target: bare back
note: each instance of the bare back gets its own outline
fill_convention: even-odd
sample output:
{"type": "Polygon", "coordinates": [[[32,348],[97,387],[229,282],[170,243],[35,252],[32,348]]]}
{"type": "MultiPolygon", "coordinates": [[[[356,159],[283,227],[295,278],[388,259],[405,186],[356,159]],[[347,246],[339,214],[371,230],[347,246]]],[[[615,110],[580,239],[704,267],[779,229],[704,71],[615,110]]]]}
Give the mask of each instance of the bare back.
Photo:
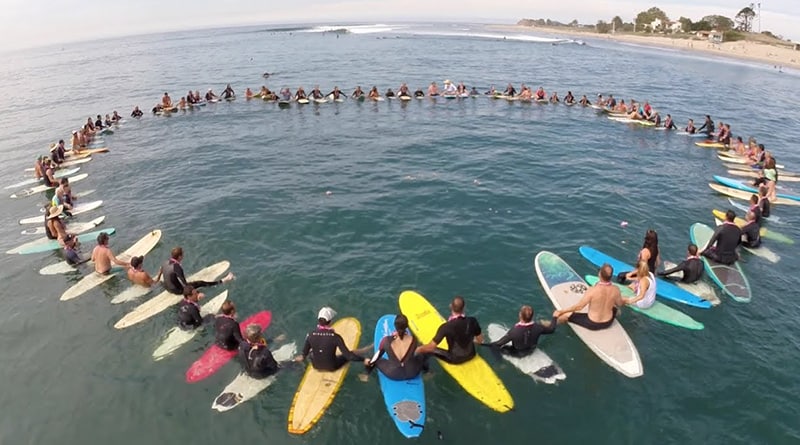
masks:
{"type": "Polygon", "coordinates": [[[95,266],[95,270],[97,273],[104,274],[111,270],[111,264],[110,251],[108,247],[99,245],[93,249],[92,254],[92,260],[95,266]]]}
{"type": "Polygon", "coordinates": [[[150,277],[148,273],[142,270],[137,270],[130,268],[127,273],[129,280],[134,284],[147,287],[152,286],[153,282],[152,278],[150,277]]]}
{"type": "Polygon", "coordinates": [[[413,342],[413,339],[411,335],[406,335],[401,339],[399,336],[395,336],[394,340],[390,344],[391,349],[395,356],[402,360],[407,353],[413,342]]]}
{"type": "Polygon", "coordinates": [[[604,284],[600,282],[586,291],[586,296],[589,300],[588,305],[588,316],[591,321],[598,323],[607,322],[613,318],[613,307],[622,305],[621,293],[617,287],[610,284],[604,284]]]}

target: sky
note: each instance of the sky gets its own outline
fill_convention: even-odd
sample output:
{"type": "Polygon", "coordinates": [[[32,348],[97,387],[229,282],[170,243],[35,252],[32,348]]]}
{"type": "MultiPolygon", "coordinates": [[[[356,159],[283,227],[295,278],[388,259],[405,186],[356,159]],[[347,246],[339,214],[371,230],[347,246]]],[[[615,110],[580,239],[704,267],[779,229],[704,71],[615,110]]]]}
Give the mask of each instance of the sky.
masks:
{"type": "MultiPolygon", "coordinates": [[[[637,13],[652,6],[659,6],[672,20],[684,16],[697,20],[706,15],[718,14],[733,18],[738,11],[750,3],[725,0],[661,0],[651,3],[638,0],[608,0],[597,2],[578,0],[543,1],[539,0],[426,0],[294,0],[290,2],[277,2],[258,0],[196,0],[184,1],[158,0],[110,1],[98,2],[82,0],[0,0],[0,51],[119,36],[222,26],[297,23],[407,22],[412,21],[445,22],[514,23],[522,18],[549,18],[567,23],[576,18],[581,23],[595,23],[600,19],[609,21],[615,14],[631,22],[637,13]]],[[[800,42],[800,0],[766,0],[761,3],[761,29],[800,42]]]]}

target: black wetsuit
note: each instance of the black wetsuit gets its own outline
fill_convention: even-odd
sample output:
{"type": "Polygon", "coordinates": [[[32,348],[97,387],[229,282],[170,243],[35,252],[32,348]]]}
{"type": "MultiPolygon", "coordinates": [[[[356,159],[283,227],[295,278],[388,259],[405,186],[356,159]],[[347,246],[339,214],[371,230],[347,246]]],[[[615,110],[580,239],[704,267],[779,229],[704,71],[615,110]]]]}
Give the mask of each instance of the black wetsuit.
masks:
{"type": "Polygon", "coordinates": [[[727,265],[733,265],[738,259],[736,249],[741,242],[741,230],[735,224],[726,222],[717,227],[713,235],[708,244],[708,248],[704,250],[703,255],[713,261],[727,265]]]}
{"type": "Polygon", "coordinates": [[[515,96],[517,92],[516,91],[513,87],[511,88],[507,88],[504,92],[505,95],[510,96],[515,96]]]}
{"type": "Polygon", "coordinates": [[[279,370],[279,366],[277,362],[274,358],[271,352],[265,344],[253,344],[247,341],[242,341],[239,346],[239,358],[241,362],[245,373],[249,376],[256,379],[262,379],[273,375],[279,370]]]}
{"type": "Polygon", "coordinates": [[[680,281],[684,283],[694,283],[702,277],[704,272],[704,267],[702,262],[699,257],[689,257],[674,267],[666,270],[662,272],[658,272],[658,276],[666,277],[672,274],[680,271],[683,272],[683,277],[680,281]]]}
{"type": "Polygon", "coordinates": [[[171,293],[176,294],[183,294],[183,286],[190,285],[195,288],[211,286],[223,283],[221,279],[213,282],[204,281],[200,280],[191,282],[187,282],[181,264],[173,259],[170,259],[162,265],[161,270],[163,277],[163,284],[165,289],[171,293]]]}
{"type": "Polygon", "coordinates": [[[759,224],[755,221],[749,222],[741,228],[742,233],[745,239],[741,242],[744,246],[752,248],[756,248],[761,245],[760,230],[759,224]]]}
{"type": "Polygon", "coordinates": [[[391,380],[407,380],[415,378],[425,368],[425,360],[423,356],[414,354],[418,344],[417,340],[413,336],[408,350],[403,357],[397,357],[391,347],[391,343],[395,340],[395,336],[386,336],[381,341],[378,352],[374,355],[372,366],[368,369],[370,370],[376,367],[391,380]],[[375,358],[380,357],[386,352],[387,358],[375,358]]]}
{"type": "Polygon", "coordinates": [[[706,120],[703,125],[699,128],[697,130],[698,133],[703,132],[704,129],[706,133],[710,135],[710,134],[714,133],[715,127],[714,122],[711,120],[706,120]]]}
{"type": "Polygon", "coordinates": [[[318,326],[315,330],[308,333],[305,342],[302,353],[304,358],[311,354],[311,363],[314,368],[321,371],[335,371],[349,361],[360,361],[362,358],[350,351],[345,344],[343,338],[332,329],[327,327],[318,326]],[[336,354],[337,349],[342,352],[340,356],[336,354]]]}
{"type": "Polygon", "coordinates": [[[131,112],[131,117],[136,118],[142,117],[143,116],[143,112],[140,110],[135,110],[131,112]]]}
{"type": "Polygon", "coordinates": [[[95,127],[98,129],[100,129],[104,128],[102,119],[97,119],[95,123],[95,127]]]}
{"type": "Polygon", "coordinates": [[[185,298],[179,303],[178,314],[178,324],[182,330],[192,330],[202,326],[203,320],[200,313],[200,307],[195,303],[185,298]]]}
{"type": "Polygon", "coordinates": [[[677,128],[674,122],[675,121],[670,120],[669,125],[665,124],[665,128],[668,130],[677,130],[677,128]]]}
{"type": "Polygon", "coordinates": [[[611,98],[607,104],[606,106],[609,108],[613,108],[616,107],[617,103],[615,99],[613,98],[611,98]]]}
{"type": "Polygon", "coordinates": [[[424,92],[420,90],[418,90],[414,92],[414,97],[424,97],[424,92]]]}
{"type": "Polygon", "coordinates": [[[51,168],[47,168],[44,172],[43,178],[43,182],[46,186],[51,187],[55,187],[58,185],[58,181],[51,181],[50,179],[50,175],[48,175],[48,171],[49,171],[51,175],[53,172],[51,168]]]}
{"type": "Polygon", "coordinates": [[[226,88],[222,93],[222,98],[224,99],[228,99],[235,96],[235,92],[230,88],[226,88]]]}
{"type": "Polygon", "coordinates": [[[241,335],[239,323],[231,317],[222,314],[215,317],[215,344],[221,348],[229,351],[236,350],[244,340],[241,335]]]}
{"type": "Polygon", "coordinates": [[[525,356],[533,352],[537,346],[539,337],[542,335],[552,334],[556,330],[557,324],[557,318],[554,317],[549,326],[544,326],[538,323],[523,324],[519,323],[514,326],[501,338],[493,342],[489,343],[490,346],[498,348],[504,353],[517,357],[525,356]],[[506,344],[511,341],[511,345],[506,344]]]}
{"type": "Polygon", "coordinates": [[[81,259],[77,252],[73,249],[64,247],[64,251],[66,262],[70,265],[76,265],[80,264],[85,261],[81,259]]]}
{"type": "Polygon", "coordinates": [[[768,218],[770,215],[770,207],[771,205],[768,199],[764,197],[759,197],[759,201],[758,206],[760,209],[761,216],[768,218]]]}
{"type": "Polygon", "coordinates": [[[454,364],[458,364],[463,363],[473,358],[476,354],[474,338],[482,333],[478,320],[473,317],[467,317],[462,315],[447,321],[439,327],[432,341],[438,345],[443,339],[447,339],[448,351],[437,347],[434,353],[437,357],[447,362],[454,364]]]}

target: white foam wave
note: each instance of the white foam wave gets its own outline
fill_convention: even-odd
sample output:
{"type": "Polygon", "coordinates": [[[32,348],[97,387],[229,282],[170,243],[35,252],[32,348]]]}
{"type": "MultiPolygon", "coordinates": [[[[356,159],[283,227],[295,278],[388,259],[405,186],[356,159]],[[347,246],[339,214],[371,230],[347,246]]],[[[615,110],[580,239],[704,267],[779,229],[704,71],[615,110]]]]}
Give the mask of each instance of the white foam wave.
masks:
{"type": "Polygon", "coordinates": [[[441,36],[450,37],[467,37],[500,40],[508,40],[541,43],[573,43],[576,41],[569,39],[561,39],[540,37],[531,35],[521,34],[508,34],[486,33],[462,32],[436,31],[414,31],[414,34],[421,35],[441,36]]]}
{"type": "Polygon", "coordinates": [[[403,26],[391,26],[383,24],[373,24],[371,25],[334,25],[318,26],[305,30],[299,32],[317,33],[339,31],[345,31],[354,34],[364,34],[390,32],[403,29],[403,26]]]}

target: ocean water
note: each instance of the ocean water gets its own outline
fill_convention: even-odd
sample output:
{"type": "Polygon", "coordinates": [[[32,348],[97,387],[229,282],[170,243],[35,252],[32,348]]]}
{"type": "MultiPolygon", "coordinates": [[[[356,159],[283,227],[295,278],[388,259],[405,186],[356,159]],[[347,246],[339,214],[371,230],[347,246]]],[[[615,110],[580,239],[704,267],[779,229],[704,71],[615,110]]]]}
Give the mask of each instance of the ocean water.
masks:
{"type": "MultiPolygon", "coordinates": [[[[532,304],[541,319],[554,310],[534,275],[533,258],[540,249],[556,252],[581,274],[595,271],[577,252],[583,243],[632,262],[647,228],[658,230],[663,258],[681,259],[693,221],[713,224],[711,209],[727,207],[727,200],[707,188],[713,174],[726,174],[714,151],[695,147],[692,139],[613,122],[589,109],[478,99],[310,105],[280,111],[276,105],[242,98],[193,111],[129,120],[105,141],[112,151],[81,167],[90,175],[76,190],[95,189],[105,205],[82,220],[106,214],[105,226],[118,228],[111,247],[120,252],[153,228],[163,229],[163,240],[144,261],[153,272],[174,245],[184,246],[187,273],[226,258],[239,279],[227,286],[242,318],[264,308],[274,312],[270,335],[284,334],[300,344],[323,304],[361,320],[365,346],[380,315],[397,311],[397,296],[405,289],[418,290],[444,313],[452,295],[464,295],[468,312],[482,322],[514,323],[520,304],[532,304]]],[[[0,71],[0,147],[4,185],[16,182],[48,142],[65,137],[88,117],[117,110],[125,117],[136,104],[147,112],[166,90],[176,100],[189,89],[221,91],[230,82],[241,96],[245,87],[344,89],[378,86],[381,92],[407,82],[412,89],[448,79],[484,90],[510,82],[592,97],[599,93],[649,101],[681,123],[707,114],[732,125],[734,134],[759,138],[790,171],[800,162],[792,147],[800,135],[795,103],[797,75],[758,65],[589,40],[583,45],[564,39],[501,34],[479,25],[357,25],[345,33],[326,32],[347,26],[220,29],[112,39],[5,54],[0,71]]],[[[471,398],[437,365],[426,383],[428,421],[420,443],[509,443],[537,440],[567,443],[794,443],[800,441],[798,383],[794,370],[800,360],[795,247],[770,243],[783,260],[774,265],[745,254],[742,265],[753,287],[753,303],[740,305],[727,298],[713,310],[676,307],[706,324],[703,332],[681,330],[625,310],[621,318],[644,363],[645,376],[629,380],[605,365],[565,326],[539,344],[565,371],[568,379],[555,386],[537,384],[508,365],[486,356],[515,399],[515,411],[498,415],[471,398]]],[[[0,257],[0,275],[4,283],[0,307],[0,444],[248,442],[335,444],[361,442],[404,443],[385,410],[377,381],[358,382],[361,365],[353,364],[340,393],[318,425],[303,437],[286,432],[287,413],[303,371],[288,369],[268,391],[226,414],[210,410],[211,402],[239,370],[231,363],[206,381],[185,384],[184,371],[212,341],[208,332],[160,363],[151,361],[152,350],[174,322],[173,310],[124,331],[112,325],[139,302],[110,306],[109,299],[127,286],[117,278],[74,301],[60,302],[58,296],[80,276],[39,276],[38,269],[61,259],[57,253],[0,257]]],[[[16,220],[36,214],[43,196],[3,201],[0,242],[3,252],[26,241],[16,220]]],[[[797,208],[777,207],[782,223],[770,227],[799,240],[797,208]]]]}

